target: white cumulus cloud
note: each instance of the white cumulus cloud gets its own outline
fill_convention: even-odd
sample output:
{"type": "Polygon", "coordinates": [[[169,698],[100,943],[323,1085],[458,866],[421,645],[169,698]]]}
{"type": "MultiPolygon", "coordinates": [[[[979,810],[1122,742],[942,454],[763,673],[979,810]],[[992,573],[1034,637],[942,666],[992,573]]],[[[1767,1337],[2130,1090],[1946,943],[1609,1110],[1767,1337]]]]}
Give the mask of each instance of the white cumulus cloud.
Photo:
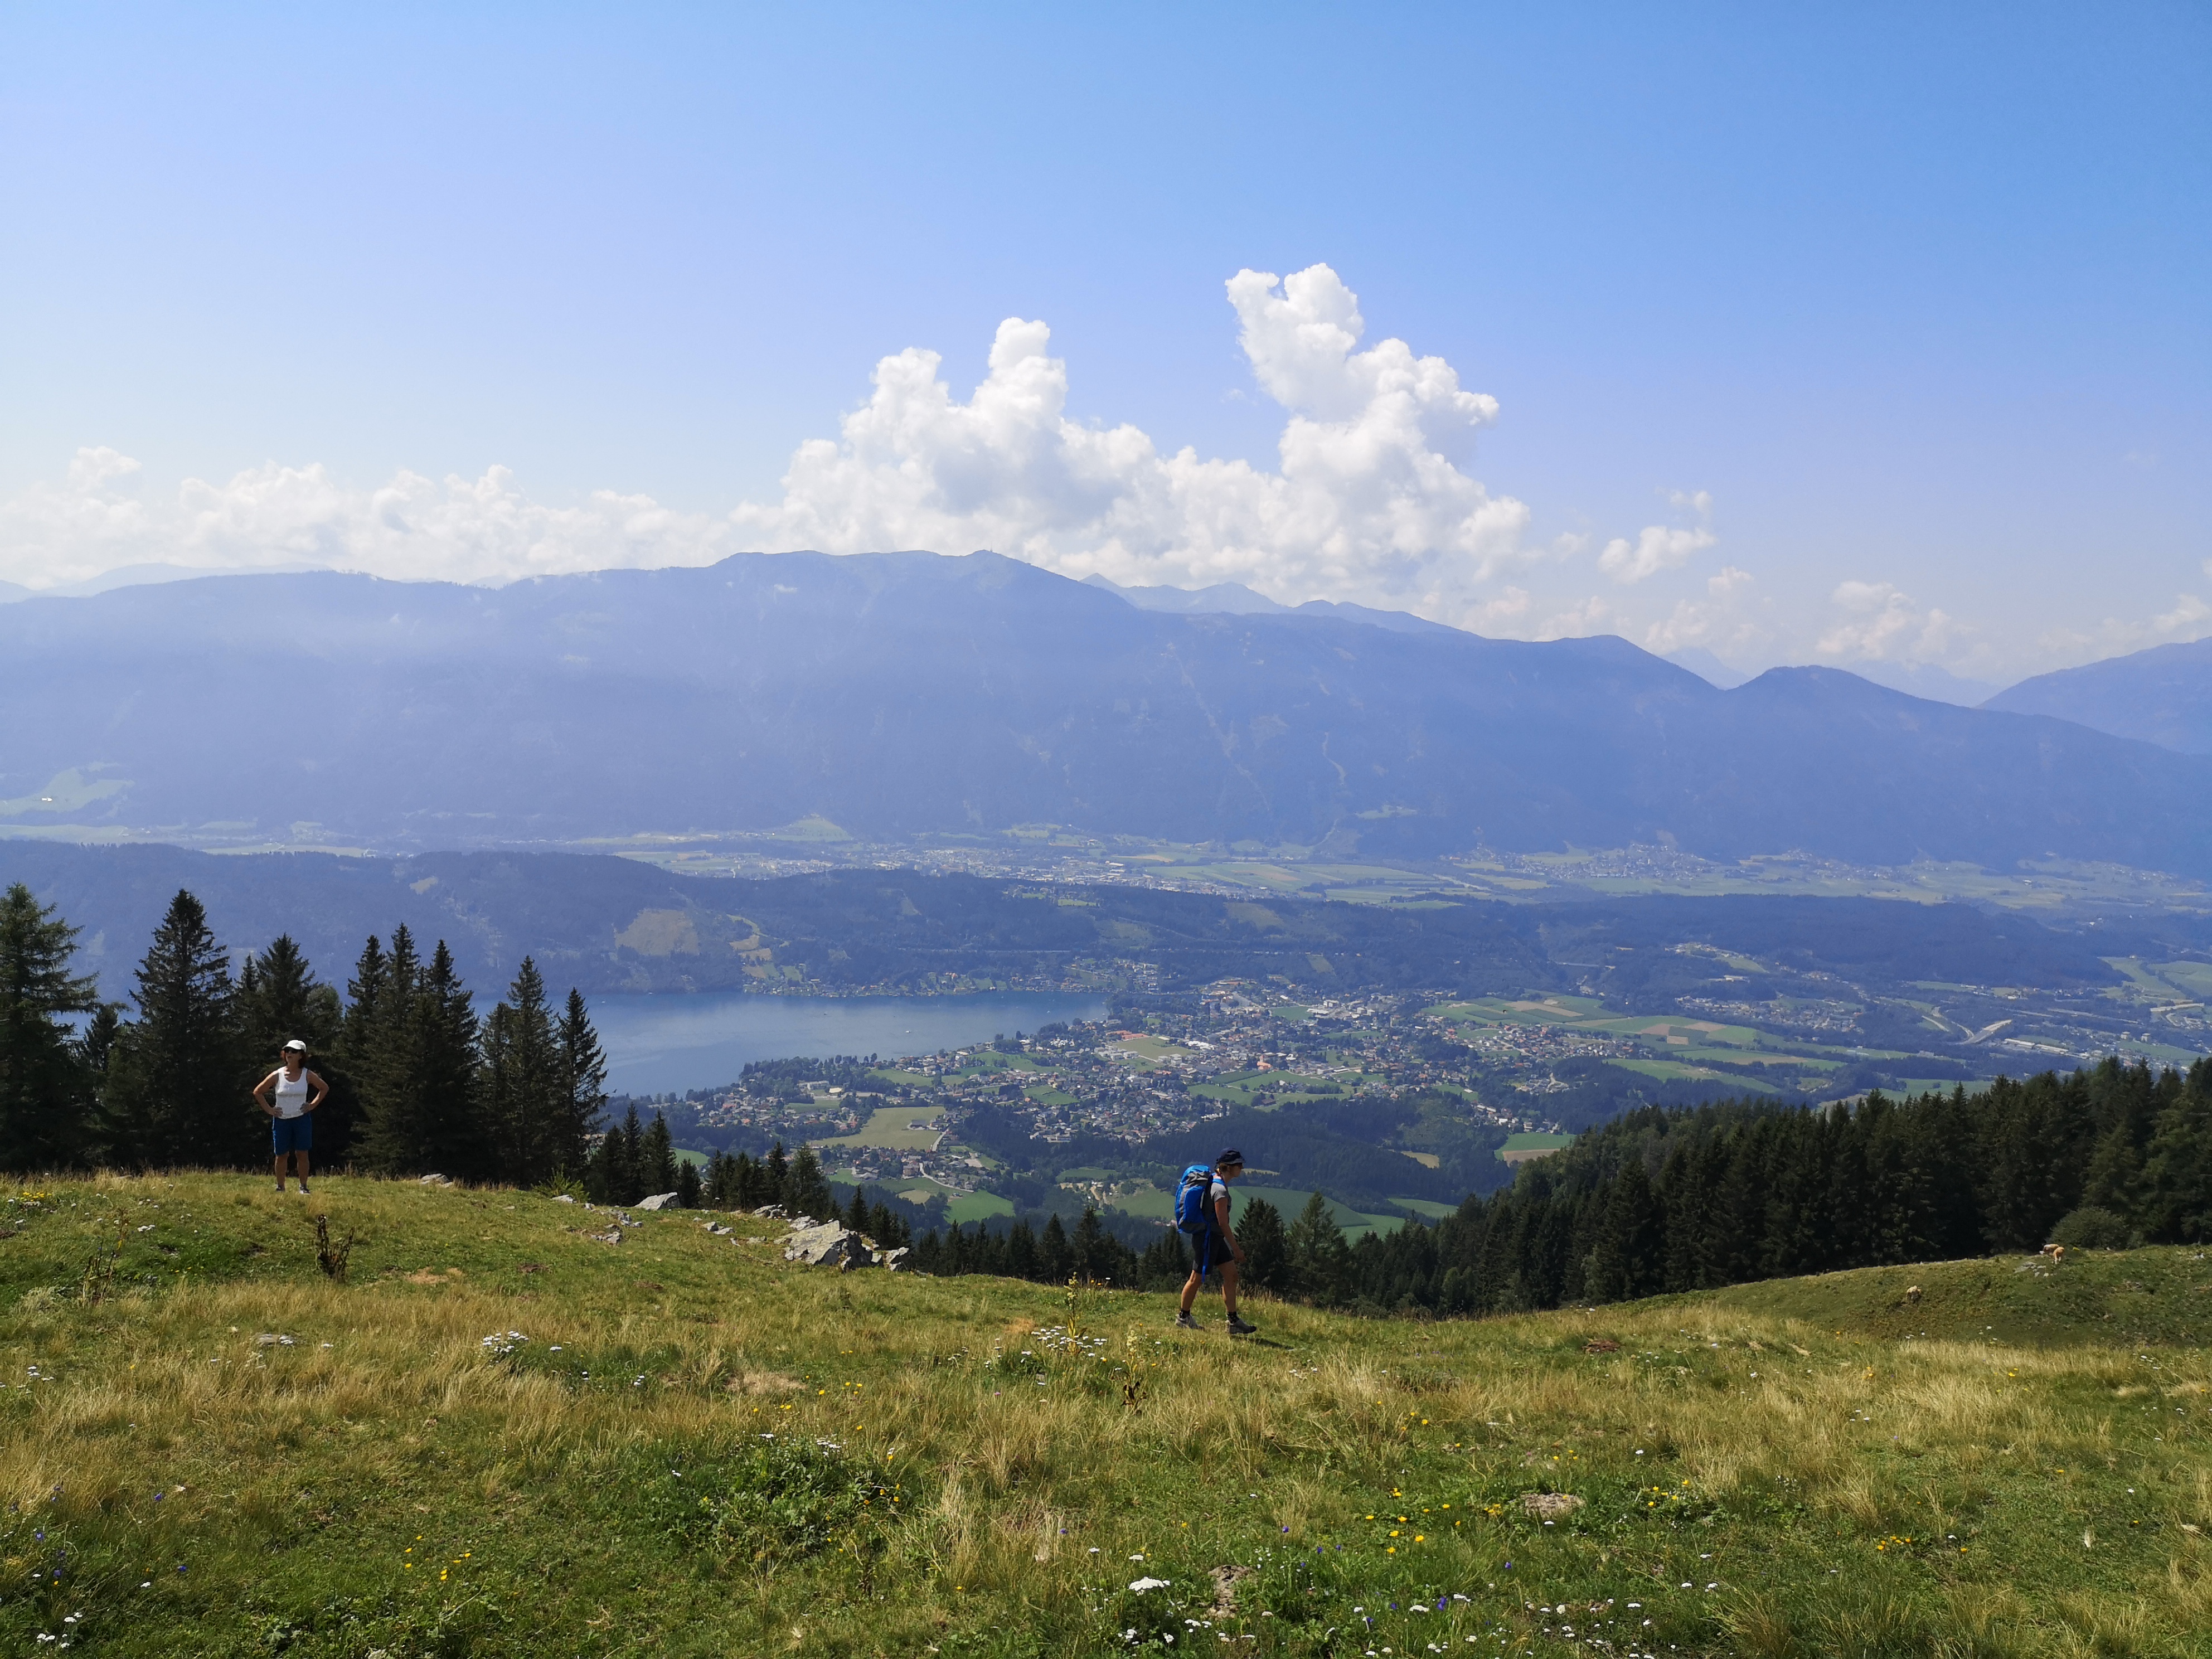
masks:
{"type": "MultiPolygon", "coordinates": [[[[1284,412],[1274,467],[1162,450],[1136,426],[1091,423],[1070,416],[1070,374],[1043,322],[1010,318],[997,328],[984,380],[963,398],[946,383],[939,353],[915,347],[879,360],[869,396],[842,419],[838,434],[799,445],[775,501],[743,503],[726,514],[681,514],[642,495],[598,490],[568,506],[533,500],[503,466],[438,480],[405,471],[375,489],[348,484],[319,464],[264,464],[221,481],[191,478],[163,500],[131,459],[103,447],[82,450],[62,478],[0,501],[0,579],[53,587],[136,562],[219,568],[332,566],[400,578],[489,581],[592,568],[703,563],[738,550],[994,550],[1078,578],[1097,573],[1124,584],[1244,583],[1285,603],[1322,598],[1404,609],[1472,628],[1556,634],[1626,623],[1595,600],[1538,623],[1527,592],[1500,580],[1575,555],[1579,538],[1531,543],[1529,507],[1462,470],[1470,438],[1498,416],[1496,399],[1463,386],[1453,365],[1390,337],[1370,344],[1357,296],[1329,266],[1319,264],[1284,278],[1246,269],[1224,284],[1255,385],[1284,412]]],[[[1607,545],[1599,566],[1624,585],[1676,567],[1713,541],[1707,495],[1670,497],[1691,524],[1654,527],[1607,545]]]]}
{"type": "Polygon", "coordinates": [[[1716,538],[1710,527],[1711,498],[1707,491],[1691,493],[1672,492],[1668,498],[1674,506],[1693,514],[1698,522],[1689,526],[1644,526],[1633,543],[1622,538],[1610,540],[1599,555],[1599,568],[1620,584],[1631,585],[1683,565],[1696,553],[1715,544],[1716,538]]]}
{"type": "Polygon", "coordinates": [[[1246,270],[1226,283],[1245,354],[1259,386],[1286,410],[1276,471],[1158,448],[1134,426],[1099,428],[1069,417],[1067,364],[1052,355],[1045,324],[1012,319],[999,326],[985,380],[963,403],[941,377],[939,354],[912,349],[879,362],[870,400],[843,420],[840,438],[807,442],[794,457],[780,503],[743,506],[732,516],[749,545],[852,551],[885,547],[989,548],[1078,577],[1098,573],[1123,584],[1204,585],[1237,580],[1286,602],[1320,598],[1413,606],[1453,620],[1474,604],[1480,585],[1542,556],[1524,544],[1530,509],[1462,472],[1442,449],[1496,417],[1495,399],[1462,388],[1451,365],[1392,337],[1359,349],[1365,326],[1354,295],[1326,264],[1283,278],[1246,270]]]}
{"type": "Polygon", "coordinates": [[[1881,660],[1914,663],[1935,662],[1945,654],[1960,629],[1955,621],[1940,609],[1923,610],[1892,583],[1851,580],[1842,581],[1832,592],[1832,601],[1844,614],[1820,637],[1817,649],[1821,655],[1851,660],[1881,660]]]}
{"type": "Polygon", "coordinates": [[[107,449],[81,449],[59,485],[35,486],[0,505],[0,578],[40,587],[65,586],[127,564],[159,563],[225,569],[316,565],[367,571],[398,579],[499,581],[527,575],[617,567],[705,562],[727,550],[728,527],[713,517],[674,513],[642,496],[595,491],[575,507],[553,507],[525,496],[506,468],[494,466],[476,480],[450,476],[441,483],[405,471],[373,490],[344,486],[320,465],[264,465],[219,483],[189,478],[168,503],[150,503],[131,490],[139,464],[107,449]]]}
{"type": "Polygon", "coordinates": [[[1703,600],[1680,599],[1670,614],[1645,629],[1645,647],[1662,655],[1692,647],[1741,651],[1758,647],[1769,637],[1765,628],[1741,613],[1741,603],[1754,582],[1748,572],[1727,565],[1706,580],[1706,596],[1703,600]]]}

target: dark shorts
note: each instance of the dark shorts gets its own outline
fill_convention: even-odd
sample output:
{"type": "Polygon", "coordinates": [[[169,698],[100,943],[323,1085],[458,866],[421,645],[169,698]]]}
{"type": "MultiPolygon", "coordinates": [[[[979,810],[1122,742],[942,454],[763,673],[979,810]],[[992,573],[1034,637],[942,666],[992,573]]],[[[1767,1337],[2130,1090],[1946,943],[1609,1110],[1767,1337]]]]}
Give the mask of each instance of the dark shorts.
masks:
{"type": "Polygon", "coordinates": [[[293,1118],[275,1117],[271,1119],[273,1153],[281,1158],[294,1152],[307,1152],[312,1148],[312,1115],[304,1113],[293,1118]]]}
{"type": "Polygon", "coordinates": [[[1218,1269],[1222,1263],[1233,1260],[1224,1236],[1217,1227],[1183,1235],[1192,1254],[1194,1263],[1200,1271],[1209,1273],[1218,1269]]]}

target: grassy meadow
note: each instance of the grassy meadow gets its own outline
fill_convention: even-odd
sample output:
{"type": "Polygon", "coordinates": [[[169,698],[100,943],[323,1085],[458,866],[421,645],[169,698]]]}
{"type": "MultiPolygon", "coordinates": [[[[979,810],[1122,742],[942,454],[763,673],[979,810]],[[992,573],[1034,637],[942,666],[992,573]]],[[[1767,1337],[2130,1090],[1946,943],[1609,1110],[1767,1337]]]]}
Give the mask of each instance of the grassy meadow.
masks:
{"type": "Polygon", "coordinates": [[[55,1181],[0,1205],[0,1643],[10,1652],[348,1656],[578,1654],[1068,1655],[1143,1650],[1304,1654],[2203,1655],[2212,1627],[2212,1261],[2161,1249],[2044,1265],[2011,1258],[1850,1273],[1618,1307],[1476,1322],[1370,1322],[1255,1302],[1260,1337],[1175,1333],[1164,1297],[788,1268],[747,1217],[614,1216],[531,1194],[332,1179],[304,1200],[242,1176],[55,1181]],[[314,1216],[354,1242],[343,1279],[319,1267],[314,1216]]]}

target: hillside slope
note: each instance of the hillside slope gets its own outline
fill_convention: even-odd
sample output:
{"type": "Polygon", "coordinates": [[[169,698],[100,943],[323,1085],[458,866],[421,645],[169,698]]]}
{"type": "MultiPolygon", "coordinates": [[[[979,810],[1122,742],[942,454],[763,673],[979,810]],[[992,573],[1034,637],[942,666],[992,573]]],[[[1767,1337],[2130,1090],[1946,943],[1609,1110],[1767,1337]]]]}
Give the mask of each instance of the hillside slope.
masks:
{"type": "Polygon", "coordinates": [[[250,1176],[57,1182],[10,1199],[0,1250],[0,1330],[16,1380],[0,1397],[0,1475],[8,1493],[0,1638],[24,1653],[64,1640],[112,1655],[726,1654],[1054,1656],[1223,1646],[1261,1655],[1427,1651],[2194,1653],[2212,1609],[2206,1355],[2169,1329],[2094,1318],[2053,1345],[2013,1344],[1936,1313],[1951,1277],[1993,1276],[2011,1304],[2074,1292],[2085,1310],[2139,1295],[2205,1297],[2194,1255],[2156,1251],[2068,1266],[2052,1280],[2011,1261],[1926,1267],[1913,1333],[1844,1322],[1831,1290],[1771,1285],[1708,1297],[1478,1323],[1346,1320],[1261,1303],[1259,1339],[1173,1332],[1164,1297],[785,1267],[759,1222],[674,1212],[625,1218],[532,1194],[337,1180],[281,1202],[250,1176]],[[343,1281],[318,1271],[311,1215],[357,1238],[343,1281]]]}
{"type": "Polygon", "coordinates": [[[2059,721],[1927,703],[1832,670],[1777,670],[1728,693],[1617,638],[1526,643],[1306,615],[1166,615],[1000,556],[742,555],[710,568],[544,578],[494,591],[324,574],[212,579],[0,607],[0,823],[216,827],[230,834],[444,847],[661,830],[775,828],[815,814],[877,840],[1042,823],[1187,842],[1253,840],[1380,854],[1673,843],[1717,858],[1797,848],[1866,864],[1934,857],[1998,866],[2049,853],[2191,873],[2212,873],[2212,827],[2190,808],[2212,790],[2212,764],[2059,721]]]}
{"type": "Polygon", "coordinates": [[[2172,644],[2027,679],[1993,696],[1982,706],[1988,709],[2055,717],[2118,736],[2153,743],[2187,755],[2212,755],[2212,637],[2189,643],[2172,644]]]}

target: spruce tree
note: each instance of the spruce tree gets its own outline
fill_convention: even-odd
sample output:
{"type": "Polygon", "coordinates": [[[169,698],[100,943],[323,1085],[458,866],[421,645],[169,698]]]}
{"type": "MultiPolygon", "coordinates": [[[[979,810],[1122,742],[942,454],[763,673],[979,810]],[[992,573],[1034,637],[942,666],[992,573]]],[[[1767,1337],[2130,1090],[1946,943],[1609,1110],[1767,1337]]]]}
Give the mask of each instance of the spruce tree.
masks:
{"type": "Polygon", "coordinates": [[[62,1017],[94,1011],[98,1006],[95,981],[69,972],[77,931],[60,920],[52,907],[40,907],[27,887],[18,882],[0,896],[0,1168],[19,1172],[79,1166],[94,1151],[91,1116],[93,1073],[62,1017]]]}
{"type": "Polygon", "coordinates": [[[787,1175],[785,1207],[789,1213],[823,1219],[835,1214],[835,1202],[811,1146],[803,1144],[792,1160],[787,1175]]]}
{"type": "Polygon", "coordinates": [[[209,928],[204,908],[193,895],[181,890],[172,901],[135,977],[138,1018],[118,1034],[106,1096],[108,1139],[116,1162],[137,1167],[235,1166],[266,1155],[265,1121],[240,1082],[245,1066],[227,954],[209,928]]]}
{"type": "Polygon", "coordinates": [[[657,1110],[643,1139],[640,1161],[640,1197],[671,1193],[677,1189],[677,1158],[665,1115],[657,1110]]]}
{"type": "Polygon", "coordinates": [[[1237,1219],[1233,1230],[1246,1258],[1240,1274],[1241,1282],[1272,1292],[1282,1292],[1289,1287],[1291,1259],[1286,1231],[1279,1211],[1265,1199],[1253,1199],[1246,1204],[1243,1215],[1237,1219]]]}
{"type": "Polygon", "coordinates": [[[1063,1283],[1074,1274],[1075,1269],[1074,1255],[1059,1214],[1054,1213],[1048,1218],[1038,1243],[1038,1259],[1041,1279],[1048,1283],[1063,1283]]]}
{"type": "Polygon", "coordinates": [[[702,1207],[703,1185],[698,1164],[689,1159],[678,1160],[675,1186],[678,1206],[685,1209],[696,1209],[702,1207]]]}
{"type": "Polygon", "coordinates": [[[863,1186],[856,1183],[843,1216],[843,1224],[853,1231],[866,1233],[867,1230],[868,1211],[863,1186]]]}
{"type": "Polygon", "coordinates": [[[509,1000],[496,1004],[483,1026],[483,1106],[495,1153],[491,1161],[498,1178],[516,1185],[536,1186],[579,1161],[568,1145],[572,1116],[569,1078],[538,971],[531,957],[526,957],[509,990],[509,1000]]]}
{"type": "Polygon", "coordinates": [[[562,1086],[561,1110],[548,1135],[554,1168],[559,1170],[581,1169],[592,1136],[598,1130],[607,1103],[606,1061],[581,994],[572,987],[559,1020],[557,1036],[562,1086]]]}
{"type": "Polygon", "coordinates": [[[1290,1290],[1322,1303],[1332,1303],[1341,1295],[1350,1268],[1350,1251],[1328,1200],[1317,1189],[1310,1196],[1286,1234],[1290,1290]]]}
{"type": "Polygon", "coordinates": [[[2191,1066],[2185,1089],[2160,1115],[2144,1164],[2140,1222],[2147,1236],[2157,1242],[2199,1244],[2212,1241],[2212,1060],[2199,1060],[2191,1066]]]}
{"type": "Polygon", "coordinates": [[[774,1142],[763,1168],[764,1197],[761,1200],[762,1205],[773,1204],[782,1206],[789,1214],[792,1211],[787,1200],[789,1168],[786,1152],[781,1141],[774,1142]]]}

